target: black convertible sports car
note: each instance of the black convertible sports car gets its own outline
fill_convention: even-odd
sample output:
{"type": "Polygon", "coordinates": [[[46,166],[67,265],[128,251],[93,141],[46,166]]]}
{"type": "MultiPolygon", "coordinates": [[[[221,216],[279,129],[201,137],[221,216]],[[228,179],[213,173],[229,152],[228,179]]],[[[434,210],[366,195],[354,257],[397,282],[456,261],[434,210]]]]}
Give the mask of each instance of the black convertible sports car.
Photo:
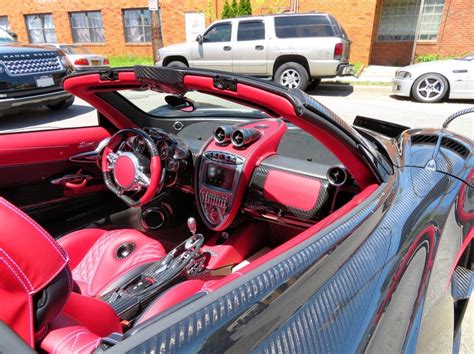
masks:
{"type": "Polygon", "coordinates": [[[255,79],[218,72],[138,66],[134,68],[70,75],[63,83],[65,89],[95,106],[99,113],[99,126],[1,135],[0,146],[0,352],[171,352],[379,352],[452,351],[473,286],[474,158],[472,140],[447,131],[450,118],[442,129],[414,129],[358,116],[352,127],[305,93],[255,79]]]}

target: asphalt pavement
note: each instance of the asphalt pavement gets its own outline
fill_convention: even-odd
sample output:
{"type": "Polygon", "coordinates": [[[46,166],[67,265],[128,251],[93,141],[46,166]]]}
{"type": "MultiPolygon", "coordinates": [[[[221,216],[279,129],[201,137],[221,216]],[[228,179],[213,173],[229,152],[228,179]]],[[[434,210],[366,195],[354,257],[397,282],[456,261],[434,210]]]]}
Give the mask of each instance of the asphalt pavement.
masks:
{"type": "MultiPolygon", "coordinates": [[[[408,99],[391,96],[389,87],[362,87],[347,85],[342,91],[332,86],[323,85],[309,93],[323,104],[337,113],[344,120],[351,124],[357,115],[384,120],[408,126],[412,128],[431,127],[435,128],[441,127],[444,120],[451,114],[462,109],[473,106],[474,101],[455,101],[451,100],[446,102],[430,104],[425,104],[414,102],[408,99]]],[[[0,133],[11,133],[17,131],[22,131],[91,126],[97,124],[97,112],[92,107],[82,100],[76,98],[74,105],[65,111],[51,111],[46,108],[38,108],[7,116],[0,117],[0,133]]],[[[470,305],[467,312],[463,328],[463,334],[459,350],[460,353],[474,353],[474,306],[470,305]]],[[[450,126],[450,130],[464,135],[474,140],[474,114],[470,114],[453,122],[450,126]]],[[[148,97],[143,95],[143,99],[147,104],[148,97]]]]}

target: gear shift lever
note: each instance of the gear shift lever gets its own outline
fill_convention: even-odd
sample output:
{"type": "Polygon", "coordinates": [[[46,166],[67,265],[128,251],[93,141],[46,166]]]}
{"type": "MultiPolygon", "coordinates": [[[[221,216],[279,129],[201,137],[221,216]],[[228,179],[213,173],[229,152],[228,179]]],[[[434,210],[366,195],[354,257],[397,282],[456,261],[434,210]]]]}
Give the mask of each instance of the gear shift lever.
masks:
{"type": "Polygon", "coordinates": [[[192,238],[195,239],[196,239],[197,224],[195,218],[191,217],[190,216],[187,220],[187,224],[188,228],[192,235],[192,238]]]}

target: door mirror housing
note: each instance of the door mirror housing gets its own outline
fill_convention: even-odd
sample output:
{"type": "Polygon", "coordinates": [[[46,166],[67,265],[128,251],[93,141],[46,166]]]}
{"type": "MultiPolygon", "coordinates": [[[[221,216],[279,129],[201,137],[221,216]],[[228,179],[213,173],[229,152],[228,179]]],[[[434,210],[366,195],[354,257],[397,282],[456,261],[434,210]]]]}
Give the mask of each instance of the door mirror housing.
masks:
{"type": "Polygon", "coordinates": [[[197,34],[196,41],[200,44],[204,43],[203,42],[203,38],[201,34],[199,34],[198,36],[197,34]]]}

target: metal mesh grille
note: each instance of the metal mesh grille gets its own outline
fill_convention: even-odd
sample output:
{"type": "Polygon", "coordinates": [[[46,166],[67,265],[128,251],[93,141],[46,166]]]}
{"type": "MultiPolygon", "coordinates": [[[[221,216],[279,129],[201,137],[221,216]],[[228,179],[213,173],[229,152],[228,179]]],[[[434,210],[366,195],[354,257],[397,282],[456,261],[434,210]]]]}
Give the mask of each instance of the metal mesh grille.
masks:
{"type": "Polygon", "coordinates": [[[50,72],[61,71],[62,67],[58,57],[48,57],[44,58],[35,58],[15,60],[4,60],[3,62],[7,70],[10,75],[15,76],[50,72]]]}

